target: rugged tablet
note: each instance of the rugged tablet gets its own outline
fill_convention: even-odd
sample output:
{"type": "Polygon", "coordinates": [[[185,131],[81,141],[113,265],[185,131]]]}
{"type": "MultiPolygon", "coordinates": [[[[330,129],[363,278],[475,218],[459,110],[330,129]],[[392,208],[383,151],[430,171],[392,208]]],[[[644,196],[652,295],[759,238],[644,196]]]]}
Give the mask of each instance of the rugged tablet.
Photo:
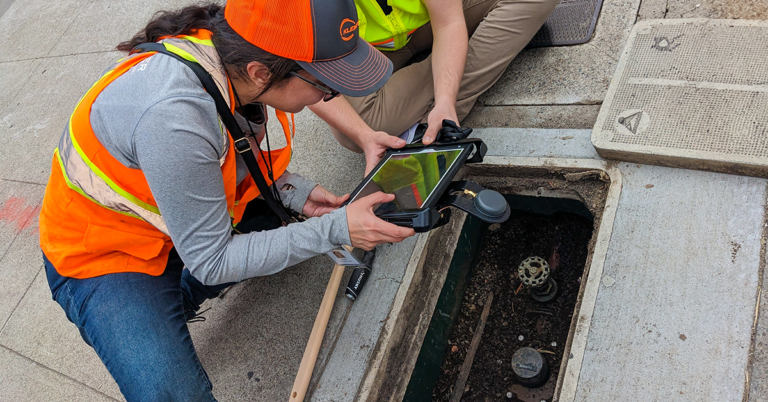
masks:
{"type": "Polygon", "coordinates": [[[389,149],[382,160],[352,193],[348,203],[379,191],[396,195],[395,200],[377,206],[374,212],[380,218],[400,226],[411,227],[418,232],[426,232],[437,224],[444,215],[435,208],[451,184],[451,181],[470,156],[472,161],[481,161],[486,147],[480,139],[468,139],[448,143],[427,145],[416,144],[400,149],[389,149]]]}

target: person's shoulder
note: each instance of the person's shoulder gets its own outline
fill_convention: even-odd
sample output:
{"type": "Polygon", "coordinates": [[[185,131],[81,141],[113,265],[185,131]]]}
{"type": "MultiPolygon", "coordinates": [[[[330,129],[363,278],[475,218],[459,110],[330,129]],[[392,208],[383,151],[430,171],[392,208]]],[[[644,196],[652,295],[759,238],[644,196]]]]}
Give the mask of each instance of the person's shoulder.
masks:
{"type": "Polygon", "coordinates": [[[150,105],[163,99],[174,97],[185,97],[196,98],[213,104],[213,99],[207,95],[200,81],[191,69],[172,57],[162,54],[154,54],[135,65],[109,85],[112,91],[137,100],[142,99],[145,105],[150,105]]]}
{"type": "Polygon", "coordinates": [[[172,57],[162,54],[155,54],[134,66],[111,85],[117,84],[114,90],[135,101],[136,112],[141,112],[134,136],[147,137],[152,141],[162,140],[156,133],[174,131],[179,135],[184,134],[203,138],[210,143],[221,153],[226,147],[226,136],[222,134],[218,121],[218,116],[213,99],[205,91],[199,79],[190,68],[172,57]]]}

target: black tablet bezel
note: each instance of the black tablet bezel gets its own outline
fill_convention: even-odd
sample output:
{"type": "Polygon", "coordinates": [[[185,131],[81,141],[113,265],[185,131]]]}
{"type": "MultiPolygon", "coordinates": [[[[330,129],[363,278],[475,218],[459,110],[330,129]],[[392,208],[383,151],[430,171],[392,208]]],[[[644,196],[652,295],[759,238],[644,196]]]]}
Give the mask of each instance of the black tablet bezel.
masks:
{"type": "Polygon", "coordinates": [[[350,195],[349,199],[345,204],[352,202],[359,193],[372,178],[375,173],[382,167],[391,156],[406,153],[410,154],[416,151],[428,149],[437,151],[461,148],[461,152],[442,178],[440,182],[430,195],[426,202],[419,208],[403,210],[401,213],[407,213],[417,211],[421,211],[433,208],[446,190],[457,173],[463,167],[473,148],[477,146],[478,139],[471,139],[439,144],[435,143],[429,145],[415,144],[408,145],[399,149],[389,149],[381,160],[376,166],[361,182],[350,195]],[[431,196],[434,194],[438,196],[431,196]]]}

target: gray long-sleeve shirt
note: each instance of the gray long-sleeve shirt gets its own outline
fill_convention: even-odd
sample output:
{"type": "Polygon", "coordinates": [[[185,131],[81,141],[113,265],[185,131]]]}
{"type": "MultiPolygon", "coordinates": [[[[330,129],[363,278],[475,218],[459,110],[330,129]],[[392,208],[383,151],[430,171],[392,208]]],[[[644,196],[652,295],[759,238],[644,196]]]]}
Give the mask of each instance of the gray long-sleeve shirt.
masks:
{"type": "MultiPolygon", "coordinates": [[[[205,92],[199,80],[189,68],[168,56],[159,54],[146,59],[118,78],[99,95],[92,107],[91,124],[98,139],[111,155],[127,167],[142,169],[177,251],[192,275],[205,284],[210,285],[239,281],[252,277],[272,274],[313,256],[326,252],[339,245],[350,243],[345,207],[323,216],[269,231],[232,236],[222,175],[220,167],[230,140],[220,129],[213,99],[205,92]]],[[[282,198],[286,206],[300,212],[315,183],[300,176],[286,173],[277,182],[282,198]]],[[[247,173],[243,160],[237,155],[238,184],[247,173]]]]}

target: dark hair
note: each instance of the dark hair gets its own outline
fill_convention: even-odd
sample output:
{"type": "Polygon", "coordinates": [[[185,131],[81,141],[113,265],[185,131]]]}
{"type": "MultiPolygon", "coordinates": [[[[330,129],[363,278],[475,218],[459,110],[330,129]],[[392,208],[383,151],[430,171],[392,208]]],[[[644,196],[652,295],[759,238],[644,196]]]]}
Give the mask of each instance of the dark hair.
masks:
{"type": "Polygon", "coordinates": [[[195,29],[206,29],[212,31],[212,40],[221,59],[228,72],[240,76],[247,76],[247,65],[251,62],[255,61],[264,65],[269,73],[269,77],[262,93],[266,91],[274,85],[279,85],[286,79],[290,77],[289,72],[298,71],[302,68],[293,60],[275,55],[256,46],[246,40],[232,29],[224,18],[224,9],[220,5],[210,3],[202,5],[191,6],[175,11],[158,11],[150,22],[130,40],[120,43],[116,48],[121,51],[130,52],[139,44],[158,41],[161,37],[168,36],[188,35],[195,29]]]}

